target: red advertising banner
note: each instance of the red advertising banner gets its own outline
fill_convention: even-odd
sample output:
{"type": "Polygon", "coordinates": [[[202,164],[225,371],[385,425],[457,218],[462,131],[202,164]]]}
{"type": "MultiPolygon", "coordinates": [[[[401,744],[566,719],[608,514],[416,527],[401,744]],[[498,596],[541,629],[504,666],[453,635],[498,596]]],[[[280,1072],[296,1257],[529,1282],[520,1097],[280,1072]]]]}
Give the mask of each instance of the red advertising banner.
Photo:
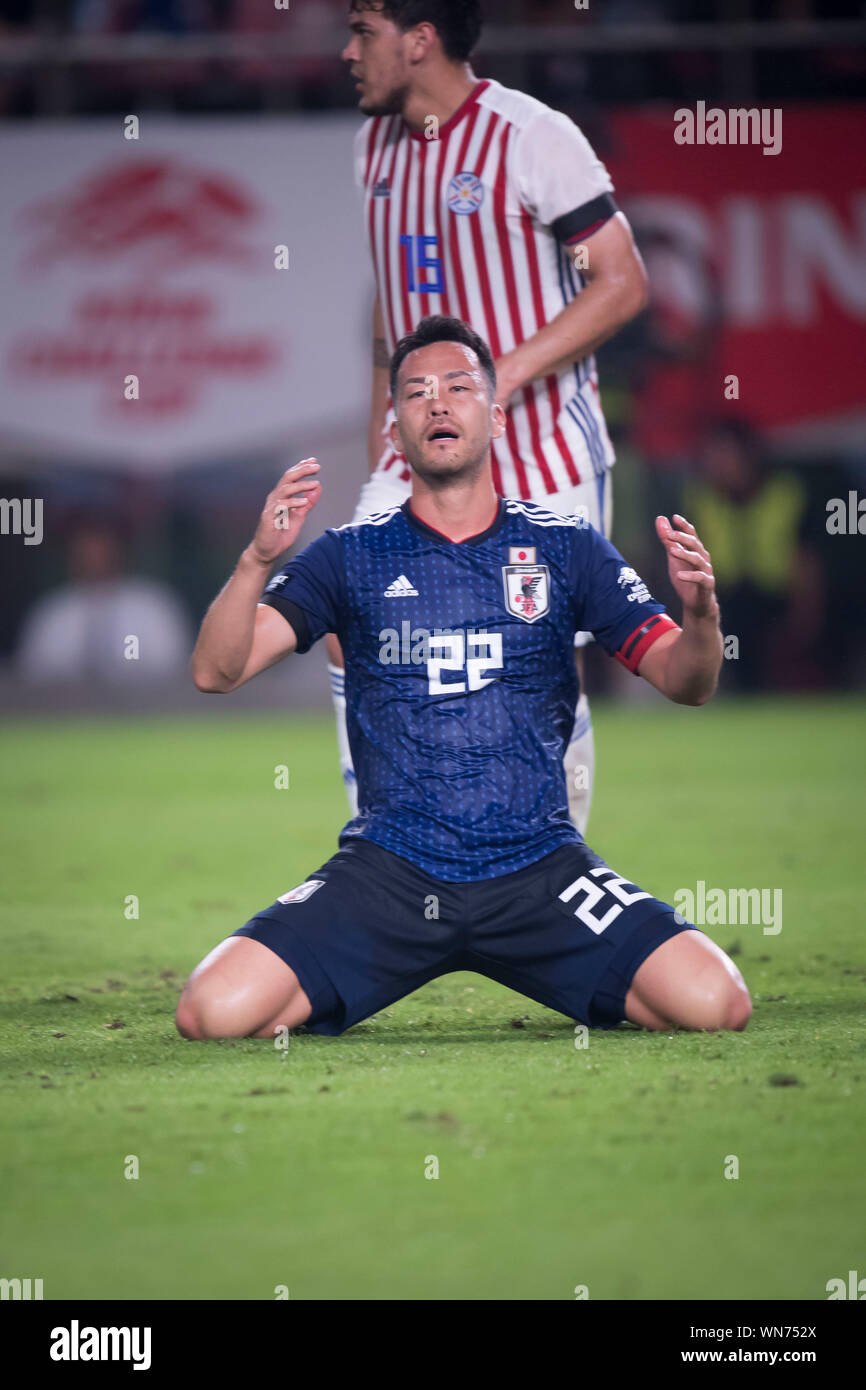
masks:
{"type": "MultiPolygon", "coordinates": [[[[654,307],[671,339],[671,363],[653,373],[660,415],[673,412],[719,416],[732,408],[791,444],[866,437],[866,106],[786,107],[773,113],[777,153],[761,144],[759,122],[750,128],[756,143],[709,143],[721,134],[745,133],[750,127],[695,109],[694,124],[672,110],[620,110],[607,115],[610,145],[602,151],[622,204],[635,227],[650,269],[654,307]],[[738,398],[725,393],[725,379],[737,378],[738,398]],[[679,143],[691,133],[695,143],[679,143]]],[[[681,418],[679,433],[672,419],[649,449],[688,448],[691,430],[689,418],[681,418]]],[[[652,442],[651,401],[643,401],[644,428],[652,442]]]]}
{"type": "Polygon", "coordinates": [[[138,140],[125,140],[119,120],[24,124],[4,135],[0,172],[0,441],[84,464],[157,471],[278,446],[293,432],[314,432],[337,415],[363,421],[368,399],[369,277],[362,219],[352,177],[351,153],[358,117],[184,120],[147,118],[138,140]]]}

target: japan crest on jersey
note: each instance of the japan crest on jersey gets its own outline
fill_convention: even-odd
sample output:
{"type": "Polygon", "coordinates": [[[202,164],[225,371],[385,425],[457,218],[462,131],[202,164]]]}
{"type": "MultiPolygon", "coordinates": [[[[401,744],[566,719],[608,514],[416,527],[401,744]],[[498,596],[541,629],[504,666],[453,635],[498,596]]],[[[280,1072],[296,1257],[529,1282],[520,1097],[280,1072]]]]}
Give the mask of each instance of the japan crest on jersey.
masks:
{"type": "Polygon", "coordinates": [[[546,565],[509,565],[503,567],[503,574],[506,604],[509,613],[531,623],[545,615],[549,610],[549,571],[546,565]]]}

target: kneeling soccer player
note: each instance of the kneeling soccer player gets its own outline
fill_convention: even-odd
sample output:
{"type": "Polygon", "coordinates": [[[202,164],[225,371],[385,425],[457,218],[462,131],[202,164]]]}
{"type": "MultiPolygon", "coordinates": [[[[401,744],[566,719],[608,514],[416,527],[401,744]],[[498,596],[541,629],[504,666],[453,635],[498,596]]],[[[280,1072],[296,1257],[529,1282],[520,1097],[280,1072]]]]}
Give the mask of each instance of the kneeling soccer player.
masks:
{"type": "Polygon", "coordinates": [[[569,820],[562,760],[577,697],[573,633],[590,630],[605,649],[675,702],[702,705],[715,691],[723,650],[710,558],[692,526],[682,517],[655,520],[684,616],[679,628],[611,544],[584,521],[495,495],[489,445],[504,429],[491,354],[485,342],[459,320],[434,316],[398,343],[390,364],[395,440],[413,469],[412,497],[402,505],[322,535],[264,583],[275,561],[292,545],[321,492],[312,458],[288,470],[267,499],[254,538],[204,619],[193,657],[193,680],[202,691],[228,693],[294,651],[305,652],[327,632],[337,633],[346,656],[346,696],[360,810],[340,834],[338,852],[306,880],[263,909],[206,957],[187,981],[177,1008],[177,1027],[187,1038],[269,1037],[282,1026],[335,1035],[449,971],[474,970],[589,1026],[614,1027],[625,1018],[650,1029],[743,1029],[751,1013],[750,997],[737,967],[703,932],[678,920],[672,908],[622,877],[587,847],[569,820]]]}

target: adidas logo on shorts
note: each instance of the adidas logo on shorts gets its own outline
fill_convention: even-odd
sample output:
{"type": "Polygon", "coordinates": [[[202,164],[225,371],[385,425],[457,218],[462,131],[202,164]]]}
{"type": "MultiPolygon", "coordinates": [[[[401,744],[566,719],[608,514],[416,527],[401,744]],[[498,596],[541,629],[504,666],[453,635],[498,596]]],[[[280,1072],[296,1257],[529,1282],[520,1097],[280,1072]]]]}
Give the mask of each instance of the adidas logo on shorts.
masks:
{"type": "Polygon", "coordinates": [[[384,597],[395,597],[418,596],[418,592],[411,582],[406,576],[401,574],[398,578],[389,585],[384,592],[384,597]]]}

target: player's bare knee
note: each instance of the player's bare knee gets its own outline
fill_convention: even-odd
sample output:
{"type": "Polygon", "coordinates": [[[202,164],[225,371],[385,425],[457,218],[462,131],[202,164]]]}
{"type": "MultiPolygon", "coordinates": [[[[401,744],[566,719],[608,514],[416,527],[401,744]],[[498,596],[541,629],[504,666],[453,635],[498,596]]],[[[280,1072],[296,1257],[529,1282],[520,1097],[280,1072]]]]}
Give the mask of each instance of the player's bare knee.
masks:
{"type": "Polygon", "coordinates": [[[177,1007],[175,1018],[175,1025],[181,1036],[190,1041],[207,1041],[211,1035],[207,1030],[205,1020],[197,1007],[183,996],[177,1007]]]}
{"type": "Polygon", "coordinates": [[[751,1012],[751,1002],[747,991],[725,976],[721,976],[709,986],[704,986],[697,1010],[698,1020],[693,1026],[706,1031],[741,1031],[746,1025],[751,1012]]]}
{"type": "Polygon", "coordinates": [[[178,1032],[185,1038],[189,1040],[199,1040],[200,1036],[197,1016],[186,988],[184,989],[178,1002],[175,1014],[175,1025],[178,1032]]]}
{"type": "Polygon", "coordinates": [[[734,964],[726,957],[725,964],[725,973],[721,975],[714,975],[714,982],[717,986],[718,1004],[721,1010],[721,1017],[716,1030],[741,1031],[745,1028],[751,1015],[751,998],[742,976],[734,964]]]}
{"type": "Polygon", "coordinates": [[[749,992],[744,983],[732,986],[730,995],[727,1019],[724,1025],[726,1030],[741,1031],[745,1029],[750,1019],[752,1011],[752,1004],[749,992]]]}
{"type": "Polygon", "coordinates": [[[206,990],[187,984],[178,1004],[175,1019],[177,1029],[186,1039],[200,1041],[245,1036],[250,1030],[244,1027],[237,1010],[230,1001],[214,999],[206,990]]]}

